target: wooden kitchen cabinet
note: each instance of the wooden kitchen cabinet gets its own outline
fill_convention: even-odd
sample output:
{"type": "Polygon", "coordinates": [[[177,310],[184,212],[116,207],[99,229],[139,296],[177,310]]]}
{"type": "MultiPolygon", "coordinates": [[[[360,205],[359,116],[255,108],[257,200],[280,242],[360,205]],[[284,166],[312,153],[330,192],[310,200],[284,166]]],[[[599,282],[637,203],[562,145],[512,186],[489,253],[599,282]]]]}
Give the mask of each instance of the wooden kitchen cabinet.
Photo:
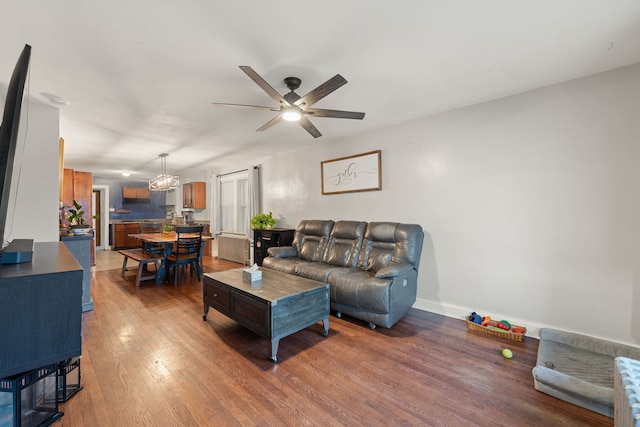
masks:
{"type": "MultiPolygon", "coordinates": [[[[91,227],[93,226],[93,206],[92,202],[93,190],[93,176],[91,172],[80,172],[66,167],[63,171],[63,177],[60,197],[63,207],[69,209],[73,209],[73,200],[77,201],[81,206],[84,212],[83,217],[85,223],[91,227]]],[[[91,265],[95,265],[95,239],[91,244],[91,265]]],[[[64,225],[69,225],[67,220],[64,225]]]]}
{"type": "Polygon", "coordinates": [[[63,175],[62,192],[60,196],[63,206],[68,207],[73,205],[74,191],[74,170],[66,168],[63,171],[63,175]]]}
{"type": "Polygon", "coordinates": [[[206,182],[193,182],[187,183],[182,185],[183,201],[183,208],[202,209],[206,209],[206,182]]]}
{"type": "Polygon", "coordinates": [[[148,187],[122,187],[122,199],[137,199],[146,200],[150,199],[150,191],[148,187]]]}
{"type": "Polygon", "coordinates": [[[77,201],[82,206],[83,216],[86,225],[92,226],[92,219],[93,215],[92,208],[93,182],[92,172],[81,172],[70,169],[64,169],[63,174],[62,193],[60,199],[64,207],[74,209],[73,200],[77,201]]]}
{"type": "Polygon", "coordinates": [[[82,172],[71,169],[64,169],[63,174],[63,181],[61,199],[64,207],[73,207],[73,200],[75,200],[82,206],[82,210],[86,213],[83,216],[85,223],[92,224],[92,193],[93,189],[92,176],[92,172],[82,172]]]}
{"type": "Polygon", "coordinates": [[[82,206],[82,210],[85,212],[83,216],[86,224],[92,225],[92,196],[93,192],[92,173],[88,172],[84,172],[74,171],[73,175],[74,177],[74,199],[82,206]]]}
{"type": "Polygon", "coordinates": [[[114,250],[141,247],[141,240],[128,236],[131,234],[140,234],[140,223],[122,223],[120,224],[112,224],[112,245],[114,250]]]}

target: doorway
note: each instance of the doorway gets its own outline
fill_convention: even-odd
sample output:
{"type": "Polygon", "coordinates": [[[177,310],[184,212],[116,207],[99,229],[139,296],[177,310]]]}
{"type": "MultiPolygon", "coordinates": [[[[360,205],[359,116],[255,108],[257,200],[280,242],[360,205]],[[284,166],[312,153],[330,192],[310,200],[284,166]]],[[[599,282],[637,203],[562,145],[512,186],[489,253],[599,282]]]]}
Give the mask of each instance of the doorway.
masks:
{"type": "Polygon", "coordinates": [[[94,218],[92,219],[95,232],[95,244],[97,250],[106,250],[110,249],[109,232],[109,211],[108,207],[109,199],[109,187],[104,185],[93,185],[92,200],[92,210],[95,214],[94,218]]]}

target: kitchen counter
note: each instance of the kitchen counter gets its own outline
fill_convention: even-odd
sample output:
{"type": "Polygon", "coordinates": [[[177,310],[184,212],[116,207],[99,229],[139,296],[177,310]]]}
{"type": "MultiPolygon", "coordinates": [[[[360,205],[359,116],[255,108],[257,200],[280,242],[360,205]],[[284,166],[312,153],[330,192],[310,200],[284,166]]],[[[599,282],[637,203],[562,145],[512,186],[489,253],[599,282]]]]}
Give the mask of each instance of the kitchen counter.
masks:
{"type": "MultiPolygon", "coordinates": [[[[136,220],[115,220],[109,221],[109,229],[111,246],[113,250],[125,249],[130,248],[140,247],[140,241],[130,236],[134,234],[156,232],[161,232],[163,224],[170,224],[166,219],[138,219],[136,220]]],[[[190,225],[203,225],[205,228],[205,234],[209,234],[209,221],[201,221],[197,220],[191,222],[190,225]]],[[[205,255],[210,255],[209,245],[205,246],[205,255]]]]}

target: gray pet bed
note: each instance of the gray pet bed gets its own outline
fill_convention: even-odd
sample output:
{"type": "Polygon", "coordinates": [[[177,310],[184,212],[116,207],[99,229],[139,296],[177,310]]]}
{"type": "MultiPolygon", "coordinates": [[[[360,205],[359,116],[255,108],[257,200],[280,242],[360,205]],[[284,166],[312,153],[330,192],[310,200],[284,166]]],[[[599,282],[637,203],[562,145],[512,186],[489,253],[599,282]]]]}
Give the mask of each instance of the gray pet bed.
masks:
{"type": "Polygon", "coordinates": [[[620,356],[627,357],[633,359],[640,359],[640,348],[625,345],[583,335],[547,328],[541,328],[540,333],[540,341],[537,358],[537,366],[533,368],[533,373],[535,388],[540,391],[560,399],[613,418],[614,358],[620,356]]]}

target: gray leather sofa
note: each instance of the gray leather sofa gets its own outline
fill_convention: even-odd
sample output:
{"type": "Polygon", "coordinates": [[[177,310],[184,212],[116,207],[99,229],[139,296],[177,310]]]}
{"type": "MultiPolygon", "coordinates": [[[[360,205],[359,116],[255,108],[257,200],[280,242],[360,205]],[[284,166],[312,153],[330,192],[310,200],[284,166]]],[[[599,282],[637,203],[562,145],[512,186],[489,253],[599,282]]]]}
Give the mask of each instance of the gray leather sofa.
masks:
{"type": "Polygon", "coordinates": [[[337,312],[338,317],[344,314],[369,322],[371,329],[377,325],[389,328],[403,317],[416,300],[418,269],[424,236],[421,226],[413,224],[403,224],[391,222],[374,222],[318,220],[302,220],[296,229],[292,246],[268,248],[268,256],[263,261],[263,267],[323,282],[330,283],[330,307],[337,312]]]}

